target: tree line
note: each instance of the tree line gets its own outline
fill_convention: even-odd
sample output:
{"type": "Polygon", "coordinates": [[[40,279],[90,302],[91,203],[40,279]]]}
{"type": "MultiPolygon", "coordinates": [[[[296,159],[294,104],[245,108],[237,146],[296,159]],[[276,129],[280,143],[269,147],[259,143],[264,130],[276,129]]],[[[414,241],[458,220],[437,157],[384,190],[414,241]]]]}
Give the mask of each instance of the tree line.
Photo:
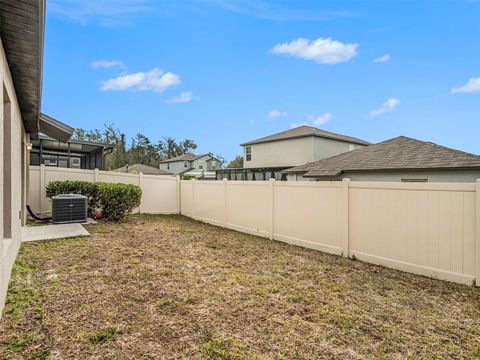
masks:
{"type": "MultiPolygon", "coordinates": [[[[171,137],[165,137],[155,143],[151,141],[148,137],[140,133],[137,134],[128,142],[126,135],[118,128],[111,124],[105,124],[103,129],[86,130],[81,128],[75,129],[71,140],[89,141],[103,143],[112,145],[113,149],[112,153],[106,156],[106,170],[113,170],[127,165],[142,164],[158,168],[161,161],[192,152],[197,149],[197,145],[194,140],[186,138],[184,140],[178,141],[171,137]]],[[[227,167],[232,168],[239,168],[243,167],[243,157],[240,155],[233,160],[229,162],[227,167]]],[[[222,167],[226,162],[224,156],[210,154],[220,161],[222,167]]]]}
{"type": "Polygon", "coordinates": [[[185,154],[193,151],[198,147],[194,140],[186,139],[177,142],[173,137],[165,137],[157,142],[153,142],[146,136],[140,133],[137,134],[128,142],[125,134],[118,128],[111,124],[106,124],[103,130],[99,129],[87,130],[79,128],[75,129],[71,140],[90,141],[109,144],[113,146],[113,153],[106,155],[106,169],[111,170],[125,166],[127,164],[142,164],[158,168],[161,161],[185,154]]]}

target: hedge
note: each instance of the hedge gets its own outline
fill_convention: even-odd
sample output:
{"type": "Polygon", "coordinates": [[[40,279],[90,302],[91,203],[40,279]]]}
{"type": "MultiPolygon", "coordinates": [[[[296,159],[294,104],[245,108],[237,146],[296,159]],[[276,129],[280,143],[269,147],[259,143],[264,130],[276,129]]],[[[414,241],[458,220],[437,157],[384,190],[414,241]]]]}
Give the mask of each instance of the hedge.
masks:
{"type": "Polygon", "coordinates": [[[140,205],[142,192],[139,186],[129,184],[113,183],[95,183],[84,181],[73,181],[67,180],[65,181],[54,181],[49,183],[46,188],[46,196],[51,198],[56,195],[70,193],[81,194],[87,197],[88,201],[88,211],[91,216],[95,216],[96,210],[101,209],[103,213],[103,217],[108,220],[124,220],[134,209],[140,205]]]}

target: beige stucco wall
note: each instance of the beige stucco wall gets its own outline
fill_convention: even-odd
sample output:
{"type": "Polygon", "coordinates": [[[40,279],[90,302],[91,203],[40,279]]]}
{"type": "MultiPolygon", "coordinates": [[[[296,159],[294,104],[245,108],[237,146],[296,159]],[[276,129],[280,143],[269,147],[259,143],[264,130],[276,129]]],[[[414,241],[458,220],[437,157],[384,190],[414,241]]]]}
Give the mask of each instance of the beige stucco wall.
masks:
{"type": "Polygon", "coordinates": [[[323,178],[319,179],[311,178],[305,178],[299,174],[291,174],[287,175],[287,181],[314,181],[318,180],[323,181],[341,180],[344,178],[348,178],[354,181],[369,181],[392,182],[400,182],[404,179],[426,179],[430,182],[462,182],[460,183],[474,182],[478,179],[480,179],[480,170],[454,170],[450,171],[414,171],[394,172],[390,171],[380,172],[370,172],[362,173],[348,172],[337,177],[333,178],[323,178]]]}
{"type": "Polygon", "coordinates": [[[250,145],[253,158],[249,161],[246,160],[246,145],[243,149],[244,163],[244,168],[277,167],[296,166],[301,165],[353,150],[361,146],[335,140],[311,136],[307,137],[250,145]]]}
{"type": "Polygon", "coordinates": [[[25,198],[25,188],[20,179],[22,179],[22,167],[25,166],[24,160],[26,153],[21,151],[25,140],[25,134],[14,88],[10,73],[3,48],[0,41],[0,82],[2,85],[0,89],[0,147],[1,151],[0,162],[0,189],[2,189],[2,200],[0,203],[0,253],[1,262],[0,267],[0,313],[3,308],[12,267],[20,246],[21,240],[21,228],[22,224],[21,211],[25,207],[22,203],[22,197],[25,198]],[[8,94],[11,104],[11,168],[6,168],[3,159],[3,144],[5,120],[4,117],[4,90],[8,94]],[[3,182],[4,176],[10,172],[12,186],[10,190],[11,194],[11,208],[3,208],[3,197],[5,194],[3,191],[3,182]],[[3,237],[4,230],[4,212],[11,211],[12,231],[11,238],[7,239],[3,237]]]}

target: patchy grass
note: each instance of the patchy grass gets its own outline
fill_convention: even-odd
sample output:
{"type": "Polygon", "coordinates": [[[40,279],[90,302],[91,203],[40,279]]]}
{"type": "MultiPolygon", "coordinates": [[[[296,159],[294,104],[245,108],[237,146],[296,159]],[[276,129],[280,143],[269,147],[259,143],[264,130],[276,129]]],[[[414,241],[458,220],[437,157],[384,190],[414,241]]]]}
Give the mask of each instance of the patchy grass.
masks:
{"type": "Polygon", "coordinates": [[[49,359],[85,358],[104,359],[131,358],[182,358],[205,359],[420,358],[427,359],[480,358],[480,289],[430,279],[321,253],[203,224],[180,216],[136,216],[123,224],[102,224],[90,227],[92,237],[24,244],[14,268],[4,315],[0,327],[0,359],[49,359]]]}

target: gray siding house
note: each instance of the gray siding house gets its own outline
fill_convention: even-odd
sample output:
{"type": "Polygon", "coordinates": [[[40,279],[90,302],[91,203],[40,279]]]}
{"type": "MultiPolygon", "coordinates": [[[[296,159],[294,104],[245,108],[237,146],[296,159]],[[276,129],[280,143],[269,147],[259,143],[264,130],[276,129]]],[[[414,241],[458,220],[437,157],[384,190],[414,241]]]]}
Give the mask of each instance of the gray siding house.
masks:
{"type": "Polygon", "coordinates": [[[221,162],[210,154],[197,155],[188,153],[160,162],[160,170],[166,171],[184,177],[192,177],[198,179],[215,179],[215,170],[221,169],[221,162]]]}
{"type": "Polygon", "coordinates": [[[473,182],[480,177],[480,156],[449,148],[429,142],[418,140],[403,136],[395,138],[346,153],[338,155],[300,166],[291,168],[283,171],[289,180],[314,180],[321,181],[340,180],[348,178],[354,181],[385,181],[408,182],[473,182]]]}
{"type": "Polygon", "coordinates": [[[302,126],[251,141],[241,144],[243,148],[243,169],[224,169],[217,172],[217,179],[226,178],[233,180],[266,180],[273,178],[280,180],[286,178],[281,172],[286,169],[350,151],[370,145],[367,141],[353,137],[330,132],[309,126],[302,126]]]}

